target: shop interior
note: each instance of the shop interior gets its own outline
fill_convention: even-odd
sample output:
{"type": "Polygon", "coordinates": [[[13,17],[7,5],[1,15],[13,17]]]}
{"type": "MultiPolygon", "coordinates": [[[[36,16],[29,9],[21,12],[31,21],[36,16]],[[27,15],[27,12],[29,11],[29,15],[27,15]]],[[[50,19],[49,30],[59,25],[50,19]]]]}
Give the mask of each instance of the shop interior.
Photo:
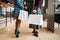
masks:
{"type": "MultiPolygon", "coordinates": [[[[31,32],[32,32],[32,29],[29,28],[29,26],[28,22],[24,21],[21,21],[21,27],[20,28],[21,34],[18,36],[21,36],[17,39],[16,38],[14,34],[15,29],[14,31],[15,27],[15,21],[16,21],[13,16],[14,6],[15,1],[13,0],[5,0],[7,1],[3,0],[0,0],[0,33],[1,37],[0,35],[1,39],[0,37],[1,40],[6,40],[4,39],[8,40],[60,40],[60,0],[45,0],[47,1],[43,0],[43,4],[41,8],[42,10],[43,20],[43,24],[41,28],[39,30],[39,37],[34,37],[31,32]]],[[[26,1],[27,6],[29,14],[33,13],[32,12],[32,8],[33,9],[36,4],[37,6],[37,2],[34,6],[35,0],[23,0],[26,1]]]]}

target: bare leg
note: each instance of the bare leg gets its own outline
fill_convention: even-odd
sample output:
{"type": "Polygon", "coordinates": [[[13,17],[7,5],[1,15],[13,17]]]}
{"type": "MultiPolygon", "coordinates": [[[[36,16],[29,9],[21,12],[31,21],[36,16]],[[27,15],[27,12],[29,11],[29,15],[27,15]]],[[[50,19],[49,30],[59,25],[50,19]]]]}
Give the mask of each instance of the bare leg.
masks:
{"type": "Polygon", "coordinates": [[[19,30],[21,22],[21,20],[16,19],[16,29],[18,29],[19,30]]]}
{"type": "Polygon", "coordinates": [[[19,30],[21,22],[21,20],[16,19],[16,25],[15,23],[16,27],[15,32],[16,37],[19,37],[19,32],[20,34],[19,30]]]}
{"type": "Polygon", "coordinates": [[[32,25],[34,26],[32,34],[33,32],[34,36],[38,37],[38,29],[37,27],[36,29],[37,25],[32,25]]]}

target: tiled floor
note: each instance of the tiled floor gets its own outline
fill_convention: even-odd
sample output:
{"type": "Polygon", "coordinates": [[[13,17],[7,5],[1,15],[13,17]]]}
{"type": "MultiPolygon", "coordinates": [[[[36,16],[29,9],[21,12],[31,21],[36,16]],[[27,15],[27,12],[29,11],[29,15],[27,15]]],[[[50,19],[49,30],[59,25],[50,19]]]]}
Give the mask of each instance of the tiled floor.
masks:
{"type": "Polygon", "coordinates": [[[56,33],[58,32],[57,29],[57,24],[54,25],[56,25],[55,28],[55,30],[56,28],[55,33],[53,33],[49,31],[47,31],[46,26],[46,22],[44,22],[44,24],[42,28],[43,29],[39,29],[39,37],[37,37],[33,36],[33,33],[31,33],[32,31],[33,30],[28,27],[28,23],[27,23],[23,21],[22,21],[20,29],[21,34],[20,32],[19,38],[16,38],[14,34],[15,25],[13,24],[16,22],[10,23],[12,24],[9,23],[7,27],[5,25],[5,28],[1,30],[0,31],[0,40],[60,40],[60,34],[56,33]]]}

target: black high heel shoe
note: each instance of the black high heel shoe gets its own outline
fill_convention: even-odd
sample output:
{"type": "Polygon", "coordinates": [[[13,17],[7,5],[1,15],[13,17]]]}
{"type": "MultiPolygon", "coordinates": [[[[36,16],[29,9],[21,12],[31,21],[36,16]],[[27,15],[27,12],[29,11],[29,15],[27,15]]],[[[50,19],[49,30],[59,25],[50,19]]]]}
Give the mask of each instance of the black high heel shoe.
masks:
{"type": "Polygon", "coordinates": [[[15,32],[16,37],[18,38],[20,33],[19,30],[16,29],[15,32]]]}

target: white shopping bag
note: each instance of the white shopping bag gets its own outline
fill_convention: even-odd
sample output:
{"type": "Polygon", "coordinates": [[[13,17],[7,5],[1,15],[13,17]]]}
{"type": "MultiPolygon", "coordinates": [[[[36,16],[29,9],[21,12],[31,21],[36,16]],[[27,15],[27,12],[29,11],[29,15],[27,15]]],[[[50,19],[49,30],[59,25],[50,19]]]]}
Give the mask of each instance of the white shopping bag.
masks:
{"type": "Polygon", "coordinates": [[[28,19],[28,12],[23,10],[20,10],[19,16],[18,19],[20,20],[27,21],[28,19]]]}
{"type": "Polygon", "coordinates": [[[31,24],[39,25],[43,25],[43,15],[42,14],[38,15],[40,14],[30,14],[29,16],[28,23],[31,24]]]}

